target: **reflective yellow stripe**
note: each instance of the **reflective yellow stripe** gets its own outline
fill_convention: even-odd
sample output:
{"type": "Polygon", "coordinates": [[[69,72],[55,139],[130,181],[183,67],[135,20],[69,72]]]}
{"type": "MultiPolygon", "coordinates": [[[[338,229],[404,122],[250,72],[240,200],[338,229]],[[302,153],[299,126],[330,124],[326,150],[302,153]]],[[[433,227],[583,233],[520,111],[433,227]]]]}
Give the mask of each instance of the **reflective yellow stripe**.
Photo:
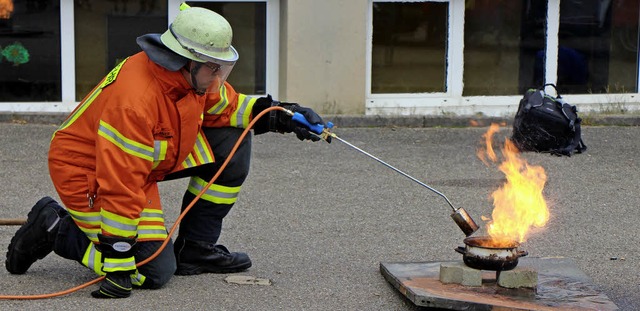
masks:
{"type": "MultiPolygon", "coordinates": [[[[207,201],[218,204],[232,204],[236,202],[239,193],[241,188],[240,186],[234,187],[230,187],[219,185],[213,184],[204,193],[201,198],[207,201]]],[[[209,182],[197,177],[192,177],[188,187],[188,191],[195,195],[199,194],[206,185],[209,182]]]]}
{"type": "Polygon", "coordinates": [[[134,156],[150,161],[154,161],[154,148],[135,141],[127,138],[123,135],[116,129],[105,121],[101,120],[98,132],[100,136],[111,142],[123,151],[134,156]]]}
{"type": "Polygon", "coordinates": [[[196,142],[194,146],[194,152],[195,156],[201,164],[205,162],[205,158],[207,154],[206,142],[200,133],[199,133],[197,137],[196,142]]]}
{"type": "Polygon", "coordinates": [[[164,222],[163,210],[153,209],[144,209],[141,214],[140,222],[141,221],[147,221],[164,222]]]}
{"type": "Polygon", "coordinates": [[[111,264],[115,263],[120,267],[110,271],[103,264],[102,255],[100,251],[98,251],[94,243],[91,243],[87,248],[82,259],[82,264],[92,270],[97,274],[101,276],[105,275],[106,272],[135,270],[135,272],[131,274],[132,283],[139,286],[143,284],[146,279],[144,275],[140,274],[136,267],[135,258],[133,257],[122,259],[113,259],[105,258],[105,262],[111,264]],[[122,263],[131,262],[132,259],[134,264],[127,263],[127,265],[122,265],[122,263]],[[125,270],[118,270],[123,269],[125,270]]]}
{"type": "Polygon", "coordinates": [[[227,87],[223,84],[221,87],[219,92],[220,96],[220,100],[207,111],[208,114],[220,114],[227,107],[228,103],[228,96],[226,88],[227,87]]]}
{"type": "Polygon", "coordinates": [[[141,240],[145,239],[154,240],[165,239],[167,236],[167,231],[165,227],[160,225],[140,225],[138,228],[138,239],[141,240]]]}
{"type": "Polygon", "coordinates": [[[116,236],[131,237],[136,236],[139,219],[130,219],[110,212],[105,210],[101,210],[102,221],[101,226],[102,231],[110,235],[116,236]]]}
{"type": "Polygon", "coordinates": [[[131,275],[132,284],[138,286],[143,286],[141,285],[145,282],[146,278],[145,276],[139,273],[140,272],[136,270],[136,272],[135,273],[131,275]]]}
{"type": "Polygon", "coordinates": [[[74,220],[90,225],[99,225],[101,221],[101,217],[100,212],[81,212],[69,209],[68,211],[74,219],[74,220]]]}
{"type": "Polygon", "coordinates": [[[102,270],[107,273],[111,272],[124,271],[131,271],[136,269],[136,265],[135,258],[133,256],[126,258],[110,258],[108,257],[104,258],[102,270]]]}
{"type": "MultiPolygon", "coordinates": [[[[155,240],[160,239],[164,239],[167,235],[165,226],[156,224],[150,225],[140,225],[141,222],[151,222],[164,224],[163,212],[161,210],[153,209],[144,209],[138,221],[138,225],[133,225],[135,222],[129,219],[128,223],[131,224],[125,227],[131,229],[136,228],[136,230],[124,230],[108,229],[109,233],[118,232],[124,233],[129,232],[129,235],[135,235],[136,231],[140,239],[151,239],[155,240]]],[[[84,232],[91,241],[98,242],[98,238],[97,235],[102,232],[102,227],[103,219],[100,212],[83,213],[71,210],[69,211],[74,220],[84,225],[78,227],[84,232]]],[[[113,220],[107,219],[104,221],[109,224],[118,223],[113,220]]],[[[128,219],[122,217],[118,218],[116,219],[128,219]]],[[[118,224],[116,226],[122,226],[122,224],[118,224]]]]}
{"type": "Polygon", "coordinates": [[[200,165],[214,162],[214,158],[208,146],[208,143],[202,132],[199,132],[197,138],[196,143],[194,147],[194,151],[200,163],[200,165]]]}
{"type": "MultiPolygon", "coordinates": [[[[126,58],[111,70],[111,71],[103,80],[99,87],[95,88],[95,89],[86,99],[76,111],[68,118],[61,125],[56,131],[56,132],[64,129],[71,125],[84,112],[101,92],[104,87],[110,84],[115,81],[120,70],[128,58],[126,58]]],[[[51,138],[55,137],[55,131],[51,138]]]]}
{"type": "Polygon", "coordinates": [[[153,155],[154,160],[152,168],[156,168],[161,162],[162,161],[166,159],[166,155],[168,146],[168,142],[165,140],[156,140],[154,143],[154,157],[153,155]]]}
{"type": "Polygon", "coordinates": [[[102,270],[102,257],[101,252],[97,251],[94,243],[90,243],[90,244],[85,253],[82,259],[82,264],[95,272],[99,275],[103,275],[107,274],[102,270]]]}
{"type": "MultiPolygon", "coordinates": [[[[103,90],[100,88],[96,88],[74,113],[68,118],[64,121],[56,131],[60,131],[66,128],[76,121],[97,97],[101,92],[103,90]]],[[[52,137],[52,140],[54,136],[55,138],[55,131],[52,137]]]]}
{"type": "Polygon", "coordinates": [[[68,208],[68,212],[72,215],[73,220],[83,225],[79,226],[79,227],[92,242],[97,242],[98,240],[97,234],[101,233],[100,225],[102,220],[99,212],[93,212],[85,213],[72,210],[68,208]]]}
{"type": "Polygon", "coordinates": [[[197,136],[196,141],[193,148],[191,152],[183,162],[182,165],[183,168],[188,168],[196,166],[214,162],[214,157],[209,147],[206,138],[200,131],[197,136]]]}
{"type": "Polygon", "coordinates": [[[144,209],[141,214],[137,232],[139,240],[159,240],[167,238],[167,230],[164,225],[163,211],[158,209],[144,209]]]}
{"type": "Polygon", "coordinates": [[[184,162],[183,160],[182,166],[183,168],[187,168],[194,167],[196,166],[196,162],[193,156],[193,154],[189,154],[185,160],[184,162]]]}
{"type": "Polygon", "coordinates": [[[247,96],[243,94],[239,94],[238,99],[238,107],[233,113],[230,118],[230,125],[234,127],[245,128],[248,126],[253,107],[257,99],[247,96]]]}

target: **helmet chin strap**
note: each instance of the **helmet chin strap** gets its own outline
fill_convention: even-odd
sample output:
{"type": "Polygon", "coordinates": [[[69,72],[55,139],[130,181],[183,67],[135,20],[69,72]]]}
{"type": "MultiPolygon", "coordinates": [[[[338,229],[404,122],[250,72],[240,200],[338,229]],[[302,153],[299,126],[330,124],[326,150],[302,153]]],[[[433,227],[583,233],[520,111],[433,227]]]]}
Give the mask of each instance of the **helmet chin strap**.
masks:
{"type": "Polygon", "coordinates": [[[202,63],[191,61],[189,63],[189,71],[191,78],[191,83],[197,95],[204,95],[206,91],[206,89],[199,89],[198,86],[198,82],[196,76],[202,66],[202,63]],[[193,69],[191,68],[191,64],[193,64],[193,69]]]}

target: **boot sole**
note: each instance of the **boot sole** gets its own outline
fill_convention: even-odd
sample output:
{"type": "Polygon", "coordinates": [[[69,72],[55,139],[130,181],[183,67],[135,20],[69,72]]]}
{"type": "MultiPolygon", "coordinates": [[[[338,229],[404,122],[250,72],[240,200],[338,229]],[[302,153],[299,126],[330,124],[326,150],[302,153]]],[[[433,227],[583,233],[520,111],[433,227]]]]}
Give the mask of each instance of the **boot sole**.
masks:
{"type": "MultiPolygon", "coordinates": [[[[14,265],[12,258],[14,254],[15,250],[14,246],[19,238],[23,235],[23,233],[31,228],[35,222],[35,219],[37,219],[47,205],[56,201],[49,197],[45,197],[36,203],[36,206],[28,213],[27,218],[27,222],[17,230],[8,247],[7,258],[5,264],[6,270],[12,274],[24,274],[35,261],[29,264],[26,268],[22,269],[14,266],[19,265],[24,263],[16,258],[14,265]]],[[[48,253],[41,257],[37,255],[38,259],[44,258],[48,253]]]]}
{"type": "Polygon", "coordinates": [[[220,274],[241,272],[246,270],[252,266],[251,262],[247,262],[249,263],[244,263],[233,267],[219,268],[204,267],[198,265],[180,263],[174,275],[195,275],[205,273],[216,273],[220,274]]]}

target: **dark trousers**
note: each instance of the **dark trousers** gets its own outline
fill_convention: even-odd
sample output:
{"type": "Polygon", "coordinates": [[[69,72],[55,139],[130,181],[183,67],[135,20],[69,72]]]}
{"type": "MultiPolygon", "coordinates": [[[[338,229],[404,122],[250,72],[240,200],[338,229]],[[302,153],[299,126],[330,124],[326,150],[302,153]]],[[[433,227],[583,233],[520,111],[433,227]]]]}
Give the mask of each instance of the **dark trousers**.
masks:
{"type": "MultiPolygon", "coordinates": [[[[234,204],[216,204],[200,198],[194,205],[180,223],[179,236],[191,240],[215,243],[220,236],[223,220],[234,204]]],[[[232,128],[204,128],[204,132],[214,154],[215,162],[210,164],[195,167],[167,175],[165,180],[171,180],[187,177],[196,176],[208,182],[217,172],[226,159],[242,133],[244,129],[232,128]]],[[[80,262],[91,242],[88,238],[75,224],[69,215],[61,220],[53,251],[62,257],[80,262]]],[[[164,250],[153,260],[142,266],[138,267],[138,272],[147,277],[141,288],[159,288],[166,284],[176,270],[176,260],[173,249],[173,244],[170,240],[164,250]]],[[[251,133],[248,133],[227,166],[215,182],[216,185],[231,187],[241,186],[249,172],[251,152],[251,133]]],[[[138,250],[135,256],[137,263],[151,256],[161,245],[162,241],[139,242],[138,250]]],[[[182,211],[196,197],[187,190],[183,198],[182,211]]]]}
{"type": "MultiPolygon", "coordinates": [[[[179,232],[179,236],[191,240],[216,243],[221,233],[223,219],[231,209],[234,204],[217,204],[201,199],[199,199],[181,221],[179,232]]],[[[227,158],[231,150],[242,133],[243,129],[231,128],[204,128],[204,132],[214,153],[215,163],[195,167],[165,176],[165,180],[171,180],[186,177],[196,176],[208,182],[218,171],[220,167],[227,158]]],[[[249,173],[251,153],[251,144],[252,140],[251,133],[248,133],[229,163],[213,184],[230,187],[238,187],[242,185],[249,173]]],[[[189,205],[196,195],[186,190],[182,204],[181,212],[189,205]]]]}

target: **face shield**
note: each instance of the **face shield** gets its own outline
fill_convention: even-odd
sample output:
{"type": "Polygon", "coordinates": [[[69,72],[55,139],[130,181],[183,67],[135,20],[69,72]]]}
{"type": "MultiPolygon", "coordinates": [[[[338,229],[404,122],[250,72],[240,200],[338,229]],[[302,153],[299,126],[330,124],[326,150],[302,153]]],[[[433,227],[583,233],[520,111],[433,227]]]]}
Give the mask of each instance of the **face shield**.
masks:
{"type": "Polygon", "coordinates": [[[218,93],[234,67],[235,63],[229,63],[223,64],[211,62],[208,62],[203,65],[211,74],[212,79],[210,83],[206,89],[206,93],[210,94],[214,93],[218,93]]]}
{"type": "Polygon", "coordinates": [[[180,46],[185,50],[189,52],[192,60],[196,60],[189,65],[193,83],[197,93],[201,94],[208,93],[217,93],[223,85],[239,57],[237,52],[233,46],[229,45],[220,48],[209,45],[204,45],[193,41],[175,32],[171,26],[169,30],[180,46]]]}
{"type": "Polygon", "coordinates": [[[203,95],[204,94],[213,94],[218,93],[232,70],[233,70],[235,63],[231,62],[208,62],[202,63],[193,61],[188,65],[191,76],[191,82],[197,94],[203,95]]]}

